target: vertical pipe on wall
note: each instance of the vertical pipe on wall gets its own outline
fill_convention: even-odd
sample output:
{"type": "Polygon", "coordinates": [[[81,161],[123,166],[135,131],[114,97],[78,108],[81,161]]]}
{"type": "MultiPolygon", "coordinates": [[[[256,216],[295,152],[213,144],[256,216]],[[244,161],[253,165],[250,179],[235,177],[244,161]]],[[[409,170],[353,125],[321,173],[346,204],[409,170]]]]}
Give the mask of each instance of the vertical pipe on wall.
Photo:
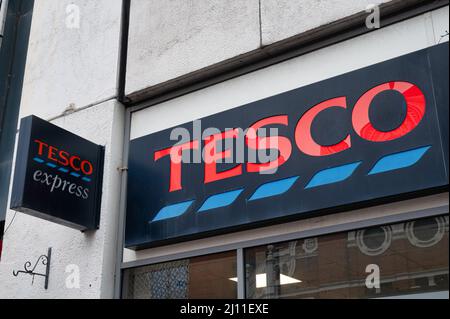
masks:
{"type": "Polygon", "coordinates": [[[125,91],[126,89],[126,75],[128,52],[129,23],[130,16],[130,12],[131,0],[122,0],[121,28],[120,32],[119,55],[118,68],[117,91],[117,97],[118,101],[122,103],[126,103],[125,91]]]}
{"type": "Polygon", "coordinates": [[[127,181],[128,173],[127,168],[128,164],[129,142],[130,138],[131,118],[131,111],[128,109],[125,116],[125,122],[124,145],[122,160],[121,179],[120,201],[119,214],[117,237],[117,247],[116,252],[117,252],[115,269],[114,296],[115,299],[121,299],[122,273],[122,269],[125,232],[126,209],[127,187],[127,181]]]}
{"type": "MultiPolygon", "coordinates": [[[[124,242],[126,207],[127,179],[128,151],[129,147],[131,120],[131,110],[126,110],[125,123],[124,144],[122,160],[122,168],[120,201],[117,239],[116,258],[114,282],[114,299],[121,299],[122,279],[122,270],[124,242]]],[[[121,29],[119,52],[117,87],[117,100],[123,104],[125,101],[125,94],[126,72],[128,46],[129,24],[131,0],[122,0],[121,29]]]]}

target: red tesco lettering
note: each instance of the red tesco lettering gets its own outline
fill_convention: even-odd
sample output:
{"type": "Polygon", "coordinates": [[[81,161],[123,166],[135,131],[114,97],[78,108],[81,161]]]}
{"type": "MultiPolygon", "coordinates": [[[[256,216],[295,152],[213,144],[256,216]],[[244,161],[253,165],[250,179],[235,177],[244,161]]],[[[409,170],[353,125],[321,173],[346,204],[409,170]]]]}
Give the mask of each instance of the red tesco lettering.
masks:
{"type": "Polygon", "coordinates": [[[36,139],[34,142],[38,145],[38,155],[47,157],[47,159],[60,165],[64,167],[70,167],[73,171],[77,172],[81,172],[87,176],[92,175],[94,169],[92,164],[90,161],[81,159],[79,156],[73,155],[66,151],[59,149],[44,142],[36,139]]]}
{"type": "MultiPolygon", "coordinates": [[[[394,81],[379,85],[369,90],[358,99],[352,111],[352,126],[357,135],[363,139],[374,143],[386,142],[401,138],[414,130],[424,117],[426,109],[426,99],[421,89],[412,83],[401,81],[394,81]],[[397,128],[386,132],[377,130],[371,122],[369,115],[370,106],[375,97],[385,91],[396,91],[403,95],[407,107],[405,119],[397,128]]],[[[240,130],[235,129],[212,135],[205,139],[205,151],[204,180],[205,184],[242,175],[245,168],[248,173],[259,173],[278,168],[287,162],[292,154],[292,144],[289,138],[284,136],[278,136],[262,137],[258,136],[258,129],[272,125],[289,126],[289,116],[283,114],[264,118],[251,125],[245,134],[245,144],[251,150],[266,150],[272,148],[274,144],[279,155],[276,160],[266,163],[252,163],[240,164],[226,171],[218,172],[217,167],[218,161],[231,157],[231,149],[219,153],[216,148],[217,142],[227,139],[238,139],[240,130]]],[[[320,113],[329,108],[339,107],[344,111],[349,111],[347,97],[343,96],[324,101],[312,107],[301,116],[295,127],[294,137],[297,148],[306,155],[316,157],[328,156],[346,151],[352,147],[351,131],[341,141],[334,145],[320,145],[313,137],[311,131],[312,123],[320,113]]],[[[170,155],[170,192],[182,190],[182,176],[181,172],[182,162],[182,152],[186,150],[199,150],[200,141],[195,140],[184,144],[171,147],[154,152],[154,161],[170,155]]],[[[49,147],[49,158],[58,155],[63,160],[69,156],[49,147]]],[[[69,160],[70,165],[80,160],[72,157],[69,160]]]]}

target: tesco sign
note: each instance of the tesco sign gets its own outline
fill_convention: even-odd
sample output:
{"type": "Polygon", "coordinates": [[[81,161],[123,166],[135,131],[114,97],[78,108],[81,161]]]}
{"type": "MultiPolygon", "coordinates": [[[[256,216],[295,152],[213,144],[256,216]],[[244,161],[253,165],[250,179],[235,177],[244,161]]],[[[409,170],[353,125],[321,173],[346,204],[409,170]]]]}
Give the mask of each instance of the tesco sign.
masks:
{"type": "MultiPolygon", "coordinates": [[[[242,129],[232,129],[205,137],[203,157],[204,161],[204,183],[206,184],[241,175],[244,171],[252,173],[260,173],[274,170],[286,163],[292,155],[293,142],[288,137],[273,135],[262,137],[258,136],[258,132],[265,127],[277,125],[288,126],[290,122],[289,115],[283,114],[262,118],[248,128],[244,134],[242,129]],[[250,163],[240,164],[230,169],[218,172],[217,165],[232,157],[230,150],[220,150],[217,145],[227,139],[240,139],[240,134],[244,136],[246,146],[256,151],[265,150],[275,150],[278,155],[274,160],[261,163],[250,163]]],[[[400,138],[406,135],[416,128],[423,118],[426,110],[426,100],[423,92],[415,84],[399,81],[394,81],[375,86],[365,93],[359,98],[353,109],[351,118],[353,129],[359,137],[372,142],[386,142],[400,138]],[[390,90],[402,95],[405,106],[405,115],[403,121],[396,127],[387,131],[378,130],[371,121],[369,114],[372,103],[377,96],[390,90]]],[[[348,134],[344,136],[342,140],[333,145],[321,145],[313,138],[311,127],[318,116],[327,109],[340,108],[344,111],[349,111],[347,97],[343,96],[324,101],[312,107],[302,115],[296,124],[294,134],[295,144],[303,154],[315,157],[328,156],[342,152],[352,147],[352,137],[348,134]]],[[[194,151],[198,150],[200,145],[200,139],[185,142],[154,152],[154,160],[158,161],[166,157],[170,157],[170,181],[169,192],[182,190],[182,167],[183,163],[190,165],[191,161],[182,161],[182,152],[189,150],[194,151]]]]}
{"type": "Polygon", "coordinates": [[[104,147],[93,143],[35,116],[28,116],[21,120],[14,178],[11,199],[11,209],[82,231],[91,230],[96,230],[99,226],[104,151],[104,147]]]}
{"type": "Polygon", "coordinates": [[[448,44],[443,44],[262,100],[176,127],[134,139],[130,141],[126,235],[126,247],[137,249],[317,215],[350,209],[356,205],[372,205],[390,200],[418,195],[425,192],[437,192],[448,186],[448,70],[448,44]]]}

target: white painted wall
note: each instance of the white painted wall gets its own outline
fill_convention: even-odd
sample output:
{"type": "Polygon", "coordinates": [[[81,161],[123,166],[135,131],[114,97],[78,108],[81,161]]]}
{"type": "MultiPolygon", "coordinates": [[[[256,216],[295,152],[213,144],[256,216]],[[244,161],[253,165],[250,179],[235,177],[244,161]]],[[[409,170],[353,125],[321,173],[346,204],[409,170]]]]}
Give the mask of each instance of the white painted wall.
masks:
{"type": "Polygon", "coordinates": [[[226,0],[170,0],[166,1],[154,0],[131,0],[131,18],[128,57],[128,69],[126,89],[127,94],[153,87],[170,80],[197,72],[201,72],[203,68],[214,67],[217,63],[226,64],[228,59],[239,60],[243,55],[260,50],[264,47],[294,36],[300,36],[312,30],[326,29],[331,23],[345,20],[358,13],[370,14],[365,12],[369,5],[403,2],[405,0],[226,0]]]}
{"type": "Polygon", "coordinates": [[[377,5],[389,2],[396,2],[389,0],[304,0],[299,1],[285,0],[262,0],[261,5],[262,45],[269,45],[282,40],[320,27],[345,18],[358,13],[363,12],[367,9],[369,5],[377,5]]]}
{"type": "Polygon", "coordinates": [[[34,7],[22,98],[20,117],[36,114],[46,119],[61,115],[72,103],[78,108],[93,104],[112,98],[116,95],[116,86],[120,32],[121,0],[36,0],[34,7]],[[73,5],[79,7],[79,28],[71,28],[76,14],[73,5]]]}
{"type": "Polygon", "coordinates": [[[131,0],[131,9],[126,92],[131,93],[155,85],[251,51],[257,49],[260,45],[259,0],[171,0],[167,1],[155,0],[131,0]]]}

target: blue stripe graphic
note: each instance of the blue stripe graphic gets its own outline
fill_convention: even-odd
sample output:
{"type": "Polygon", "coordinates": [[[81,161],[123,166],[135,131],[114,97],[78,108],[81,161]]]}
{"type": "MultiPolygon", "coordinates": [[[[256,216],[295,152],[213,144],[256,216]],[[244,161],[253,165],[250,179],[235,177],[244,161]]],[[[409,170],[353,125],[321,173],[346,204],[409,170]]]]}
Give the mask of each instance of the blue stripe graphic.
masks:
{"type": "MultiPolygon", "coordinates": [[[[422,159],[431,146],[424,147],[388,155],[381,158],[372,168],[368,175],[372,175],[409,167],[414,165],[422,159]]],[[[308,189],[344,181],[353,175],[362,162],[356,162],[322,170],[315,174],[305,188],[308,189]]],[[[251,201],[281,195],[289,191],[300,177],[294,176],[289,178],[267,183],[259,186],[248,201],[251,201]]],[[[201,212],[217,208],[228,206],[235,202],[244,190],[243,188],[219,194],[213,195],[206,199],[198,212],[201,212]]],[[[167,206],[161,209],[151,222],[174,218],[185,214],[195,200],[184,202],[167,206]]],[[[34,158],[36,162],[45,163],[40,158],[34,158]]],[[[82,179],[86,181],[91,180],[84,176],[82,179]]],[[[72,173],[70,174],[79,177],[79,174],[72,173]]]]}
{"type": "MultiPolygon", "coordinates": [[[[51,168],[58,169],[58,171],[65,173],[69,173],[70,171],[71,170],[61,167],[57,167],[59,166],[55,164],[50,162],[47,162],[46,164],[45,160],[40,159],[41,158],[37,157],[33,158],[33,160],[41,164],[44,164],[45,162],[45,165],[51,168]]],[[[87,182],[91,182],[91,178],[84,176],[82,177],[82,175],[75,172],[71,172],[70,175],[79,178],[81,177],[83,178],[81,179],[87,182]]]]}
{"type": "Polygon", "coordinates": [[[430,146],[420,148],[399,153],[388,155],[380,159],[375,165],[369,173],[369,175],[372,175],[404,168],[410,167],[420,161],[420,160],[431,147],[430,146]]]}
{"type": "Polygon", "coordinates": [[[204,211],[231,205],[238,197],[241,193],[242,193],[243,189],[238,189],[240,190],[236,190],[227,192],[220,194],[214,195],[210,197],[205,201],[201,207],[198,212],[202,212],[204,211]]]}
{"type": "Polygon", "coordinates": [[[157,214],[151,222],[159,221],[163,220],[177,217],[184,214],[192,204],[194,201],[193,200],[189,201],[188,201],[163,207],[157,214]]]}
{"type": "Polygon", "coordinates": [[[355,163],[347,164],[345,165],[323,170],[319,172],[314,176],[306,187],[306,189],[339,182],[343,181],[350,177],[361,163],[360,161],[355,163]]]}
{"type": "Polygon", "coordinates": [[[285,179],[267,183],[260,186],[251,197],[248,201],[251,201],[274,196],[280,195],[288,191],[294,184],[298,180],[299,176],[288,178],[285,179]]]}

